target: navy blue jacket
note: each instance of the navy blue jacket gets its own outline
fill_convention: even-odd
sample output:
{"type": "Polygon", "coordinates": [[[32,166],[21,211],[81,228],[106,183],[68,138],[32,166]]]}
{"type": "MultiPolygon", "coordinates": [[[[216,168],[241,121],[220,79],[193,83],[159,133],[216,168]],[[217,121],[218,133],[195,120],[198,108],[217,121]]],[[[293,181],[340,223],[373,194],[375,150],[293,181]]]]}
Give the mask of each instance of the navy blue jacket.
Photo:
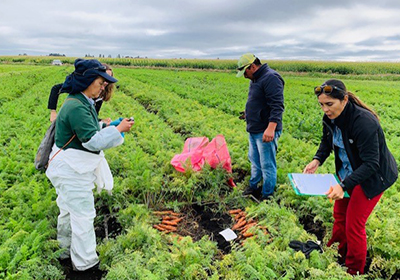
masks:
{"type": "MultiPolygon", "coordinates": [[[[59,97],[60,94],[65,93],[61,91],[61,90],[63,83],[61,83],[53,86],[50,93],[48,103],[48,109],[52,110],[56,110],[59,97]]],[[[101,99],[95,99],[95,108],[98,115],[103,102],[103,100],[101,99]]]]}
{"type": "Polygon", "coordinates": [[[260,133],[265,131],[268,126],[269,122],[273,122],[277,123],[276,131],[282,130],[282,116],[284,109],[284,98],[283,94],[284,86],[284,80],[274,69],[269,68],[267,64],[263,64],[253,75],[255,79],[250,82],[248,97],[246,105],[246,112],[247,132],[252,133],[260,133]]]}
{"type": "MultiPolygon", "coordinates": [[[[392,185],[397,180],[398,174],[397,163],[387,147],[384,134],[379,122],[372,113],[367,110],[356,105],[349,101],[340,116],[336,118],[334,122],[340,129],[342,133],[344,147],[353,170],[352,174],[345,178],[341,178],[345,187],[350,190],[360,184],[366,196],[370,199],[381,193],[392,185]]],[[[313,159],[319,159],[321,166],[333,150],[335,157],[335,166],[337,171],[341,168],[342,163],[338,155],[338,147],[333,145],[333,132],[334,126],[325,114],[323,120],[323,134],[319,148],[313,159]]]]}

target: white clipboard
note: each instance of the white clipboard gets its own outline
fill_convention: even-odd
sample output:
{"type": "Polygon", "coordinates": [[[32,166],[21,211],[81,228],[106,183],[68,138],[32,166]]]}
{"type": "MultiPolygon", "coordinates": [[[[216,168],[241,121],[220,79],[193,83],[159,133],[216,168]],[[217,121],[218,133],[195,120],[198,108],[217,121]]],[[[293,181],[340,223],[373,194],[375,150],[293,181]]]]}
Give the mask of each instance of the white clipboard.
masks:
{"type": "MultiPolygon", "coordinates": [[[[288,176],[292,186],[295,191],[297,195],[322,196],[326,196],[326,192],[328,192],[330,188],[340,182],[336,175],[332,174],[315,174],[293,173],[289,173],[288,176]]],[[[350,197],[346,191],[344,197],[350,197]]]]}

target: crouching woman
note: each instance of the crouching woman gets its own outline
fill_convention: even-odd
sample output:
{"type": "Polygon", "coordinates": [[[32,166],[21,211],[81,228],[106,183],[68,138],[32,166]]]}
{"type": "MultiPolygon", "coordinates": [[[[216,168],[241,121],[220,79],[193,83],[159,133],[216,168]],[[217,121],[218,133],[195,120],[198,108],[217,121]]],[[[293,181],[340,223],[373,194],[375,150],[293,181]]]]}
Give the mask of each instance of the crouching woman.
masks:
{"type": "Polygon", "coordinates": [[[92,268],[99,262],[96,250],[96,240],[93,223],[95,217],[94,198],[93,194],[94,182],[98,187],[111,190],[113,186],[113,178],[102,150],[121,145],[124,139],[121,133],[129,131],[134,122],[125,119],[117,126],[109,126],[101,130],[94,104],[93,99],[97,98],[107,84],[114,83],[118,80],[106,73],[106,67],[96,60],[90,60],[76,59],[75,64],[75,71],[66,78],[63,87],[69,94],[62,107],[56,119],[55,145],[50,156],[50,161],[46,174],[56,189],[58,206],[60,211],[57,228],[58,232],[57,238],[60,243],[60,247],[65,249],[61,259],[70,257],[75,270],[82,271],[92,268]]]}

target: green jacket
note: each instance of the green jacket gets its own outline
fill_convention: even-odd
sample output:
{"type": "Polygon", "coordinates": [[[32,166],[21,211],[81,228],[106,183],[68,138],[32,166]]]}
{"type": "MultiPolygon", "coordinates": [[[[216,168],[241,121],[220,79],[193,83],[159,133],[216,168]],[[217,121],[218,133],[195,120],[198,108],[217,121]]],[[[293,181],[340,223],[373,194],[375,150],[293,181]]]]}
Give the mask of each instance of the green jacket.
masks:
{"type": "Polygon", "coordinates": [[[65,101],[57,117],[56,122],[55,142],[57,147],[61,148],[70,140],[73,135],[76,135],[74,139],[64,149],[72,148],[98,154],[99,152],[90,151],[84,148],[81,144],[88,142],[100,129],[97,114],[93,105],[92,106],[83,94],[76,94],[72,95],[70,94],[65,101]]]}

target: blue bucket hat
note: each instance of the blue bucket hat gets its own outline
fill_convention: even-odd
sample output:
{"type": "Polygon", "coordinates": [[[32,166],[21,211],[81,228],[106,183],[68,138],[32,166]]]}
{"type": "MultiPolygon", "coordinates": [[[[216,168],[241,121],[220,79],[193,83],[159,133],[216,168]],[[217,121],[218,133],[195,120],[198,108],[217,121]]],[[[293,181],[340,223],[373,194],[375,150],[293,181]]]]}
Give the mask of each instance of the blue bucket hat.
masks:
{"type": "Polygon", "coordinates": [[[99,61],[94,59],[90,60],[80,59],[80,58],[75,60],[74,64],[75,68],[75,71],[66,77],[66,79],[62,87],[61,92],[65,92],[73,94],[82,92],[83,91],[90,86],[91,83],[100,76],[104,78],[107,83],[114,83],[118,80],[106,73],[106,67],[99,62],[99,61]]]}

